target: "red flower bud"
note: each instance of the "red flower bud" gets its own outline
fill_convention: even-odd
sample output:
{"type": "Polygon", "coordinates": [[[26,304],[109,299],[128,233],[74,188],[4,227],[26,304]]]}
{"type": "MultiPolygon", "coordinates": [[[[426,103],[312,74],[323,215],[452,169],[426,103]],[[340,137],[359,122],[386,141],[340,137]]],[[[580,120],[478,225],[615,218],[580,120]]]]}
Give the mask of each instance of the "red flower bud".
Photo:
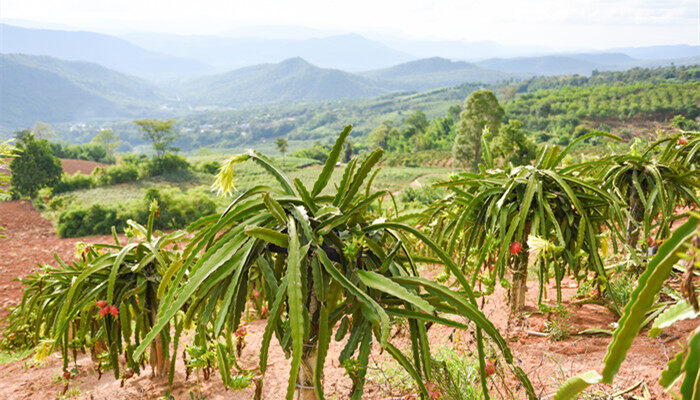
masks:
{"type": "Polygon", "coordinates": [[[107,306],[107,302],[104,300],[100,300],[95,303],[96,307],[103,308],[106,306],[107,306]]]}
{"type": "Polygon", "coordinates": [[[484,367],[485,376],[488,377],[494,374],[495,372],[495,362],[492,360],[487,360],[484,367]]]}
{"type": "Polygon", "coordinates": [[[257,298],[260,296],[260,292],[254,292],[253,295],[256,299],[257,298]]]}
{"type": "Polygon", "coordinates": [[[510,246],[510,254],[513,255],[518,254],[520,251],[522,247],[521,243],[517,241],[513,242],[512,242],[510,246]]]}
{"type": "Polygon", "coordinates": [[[109,306],[104,306],[106,307],[101,308],[99,312],[99,315],[103,317],[107,315],[109,312],[109,306]]]}
{"type": "Polygon", "coordinates": [[[425,386],[429,396],[429,399],[434,400],[439,399],[443,396],[442,395],[439,389],[435,383],[431,382],[427,382],[425,386]]]}
{"type": "Polygon", "coordinates": [[[418,230],[420,230],[422,227],[419,223],[415,228],[418,230]]]}
{"type": "Polygon", "coordinates": [[[681,137],[679,137],[678,140],[678,144],[682,146],[686,145],[687,144],[687,140],[685,138],[681,137]]]}
{"type": "Polygon", "coordinates": [[[119,316],[118,315],[118,308],[116,306],[110,305],[109,307],[108,305],[109,313],[111,314],[115,317],[119,316]]]}

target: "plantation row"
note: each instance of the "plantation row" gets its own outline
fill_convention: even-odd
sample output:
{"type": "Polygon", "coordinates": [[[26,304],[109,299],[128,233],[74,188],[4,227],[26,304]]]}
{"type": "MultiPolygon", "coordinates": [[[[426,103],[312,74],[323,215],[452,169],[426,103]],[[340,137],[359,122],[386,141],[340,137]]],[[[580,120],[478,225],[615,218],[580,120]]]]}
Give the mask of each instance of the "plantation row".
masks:
{"type": "MultiPolygon", "coordinates": [[[[262,181],[239,192],[224,211],[195,220],[186,230],[163,234],[156,231],[165,199],[153,196],[145,226],[130,221],[125,231],[129,242],[121,243],[115,231],[114,243],[84,247],[75,261],[48,268],[23,280],[25,290],[21,304],[12,311],[7,332],[14,333],[12,346],[37,346],[40,356],[61,350],[66,379],[71,379],[70,359],[87,350],[118,378],[125,379],[141,372],[146,361],[157,376],[168,375],[171,384],[183,334],[195,336],[188,354],[213,354],[224,385],[238,390],[255,383],[257,399],[261,396],[270,343],[274,335],[292,362],[286,398],[323,399],[323,369],[331,341],[348,339],[339,359],[352,382],[351,399],[362,398],[371,348],[377,344],[412,377],[422,398],[441,398],[454,391],[449,380],[438,379],[427,333],[434,324],[474,331],[481,394],[488,400],[494,358],[519,384],[511,389],[533,399],[538,397],[502,335],[480,309],[476,300],[491,293],[497,283],[510,288],[510,303],[515,312],[523,307],[529,266],[536,268],[540,291],[552,277],[557,285],[557,300],[564,275],[597,288],[599,296],[612,289],[605,248],[629,255],[629,266],[639,274],[638,285],[625,301],[612,300],[609,306],[622,315],[600,375],[594,371],[569,380],[554,398],[570,399],[590,384],[612,381],[664,282],[687,251],[697,252],[698,216],[690,215],[687,222],[672,231],[680,206],[698,207],[700,134],[687,132],[644,145],[637,143],[628,152],[572,162],[574,146],[594,137],[618,140],[612,134],[585,134],[563,149],[554,145],[540,146],[532,163],[517,165],[495,156],[484,132],[480,137],[482,163],[475,172],[457,174],[438,185],[446,194],[417,214],[401,214],[390,192],[373,190],[383,149],[349,160],[336,187],[328,186],[351,129],[349,125],[339,136],[314,184],[306,187],[299,178],[291,179],[267,158],[254,151],[232,157],[221,166],[215,185],[223,195],[232,192],[236,170],[243,162],[254,162],[275,180],[271,185],[262,181]],[[240,323],[249,304],[268,314],[257,370],[243,370],[236,362],[244,335],[240,323]],[[395,347],[388,332],[396,319],[408,325],[409,348],[395,347]],[[419,276],[417,262],[444,266],[444,274],[434,281],[419,276]],[[646,258],[653,246],[657,256],[646,258]]],[[[673,359],[660,384],[669,388],[680,379],[680,395],[690,400],[696,391],[700,330],[690,335],[690,345],[673,359]]],[[[687,288],[679,301],[651,318],[655,335],[678,319],[698,315],[696,292],[687,288]]],[[[693,270],[700,267],[698,259],[683,264],[691,289],[693,270]]]]}

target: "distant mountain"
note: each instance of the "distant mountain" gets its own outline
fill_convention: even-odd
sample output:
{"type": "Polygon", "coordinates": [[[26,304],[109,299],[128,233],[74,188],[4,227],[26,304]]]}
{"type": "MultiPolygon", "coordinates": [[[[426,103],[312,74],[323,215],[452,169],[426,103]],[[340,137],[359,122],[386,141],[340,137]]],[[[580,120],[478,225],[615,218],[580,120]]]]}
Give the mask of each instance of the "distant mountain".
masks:
{"type": "Polygon", "coordinates": [[[385,36],[377,36],[376,39],[397,50],[416,55],[421,58],[435,57],[436,56],[451,59],[473,61],[497,57],[504,57],[527,56],[553,53],[553,49],[543,46],[510,46],[491,41],[470,42],[457,40],[419,40],[393,37],[384,35],[385,36]]]}
{"type": "Polygon", "coordinates": [[[356,71],[383,68],[411,60],[417,57],[395,50],[381,43],[356,34],[348,34],[317,38],[293,39],[295,40],[252,37],[187,36],[161,34],[126,34],[124,38],[139,46],[155,51],[198,60],[222,70],[266,63],[275,63],[291,58],[299,57],[321,67],[356,71]]]}
{"type": "Polygon", "coordinates": [[[587,54],[548,55],[544,56],[507,58],[495,58],[482,61],[475,63],[481,67],[511,73],[542,75],[581,74],[589,74],[594,70],[621,69],[626,65],[634,63],[636,60],[625,54],[619,53],[592,53],[587,54]]]}
{"type": "Polygon", "coordinates": [[[319,68],[300,58],[292,58],[276,64],[265,64],[242,68],[222,74],[195,79],[180,85],[183,100],[203,105],[235,106],[277,102],[329,100],[345,98],[355,98],[376,96],[390,91],[382,82],[338,70],[319,68]]]}
{"type": "Polygon", "coordinates": [[[0,58],[0,126],[12,128],[20,128],[29,126],[37,120],[50,123],[75,121],[93,118],[137,116],[152,113],[156,105],[163,100],[155,88],[143,80],[116,72],[92,63],[67,61],[45,56],[13,55],[2,54],[0,58]]]}
{"type": "Polygon", "coordinates": [[[84,61],[96,63],[111,69],[141,77],[156,78],[166,78],[180,76],[192,76],[212,70],[203,63],[194,60],[166,55],[143,49],[125,40],[112,36],[90,32],[23,28],[5,24],[0,24],[0,47],[3,53],[17,53],[35,55],[45,55],[67,60],[84,61]]]}
{"type": "Polygon", "coordinates": [[[384,69],[365,72],[362,75],[392,83],[394,87],[404,90],[415,90],[420,91],[452,86],[467,82],[492,82],[513,77],[513,74],[482,68],[472,63],[461,61],[453,61],[438,57],[434,57],[408,62],[384,69]]]}
{"type": "Polygon", "coordinates": [[[700,56],[700,45],[683,45],[666,45],[639,47],[628,47],[611,49],[607,51],[623,53],[637,59],[654,60],[661,60],[683,58],[696,57],[700,56]]]}

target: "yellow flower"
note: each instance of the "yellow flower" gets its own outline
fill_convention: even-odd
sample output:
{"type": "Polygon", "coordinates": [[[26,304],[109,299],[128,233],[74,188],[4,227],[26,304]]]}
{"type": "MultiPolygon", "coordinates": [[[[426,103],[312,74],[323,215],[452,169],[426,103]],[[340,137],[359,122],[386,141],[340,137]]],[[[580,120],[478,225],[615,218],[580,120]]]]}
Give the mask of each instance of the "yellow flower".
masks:
{"type": "Polygon", "coordinates": [[[222,165],[212,186],[212,190],[216,190],[218,196],[225,196],[230,194],[232,190],[236,190],[233,183],[234,169],[235,164],[242,163],[251,157],[247,154],[239,154],[231,157],[222,165]]]}

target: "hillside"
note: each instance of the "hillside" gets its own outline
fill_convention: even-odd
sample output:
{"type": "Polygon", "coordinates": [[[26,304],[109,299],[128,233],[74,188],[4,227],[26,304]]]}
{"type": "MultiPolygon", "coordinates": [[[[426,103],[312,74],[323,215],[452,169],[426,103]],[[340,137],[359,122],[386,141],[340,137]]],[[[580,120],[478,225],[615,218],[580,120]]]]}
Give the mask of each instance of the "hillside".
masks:
{"type": "Polygon", "coordinates": [[[576,55],[552,55],[532,57],[502,58],[493,58],[475,63],[480,67],[512,73],[543,75],[576,74],[590,74],[592,70],[601,69],[616,69],[612,66],[620,64],[620,60],[633,61],[633,59],[623,54],[580,54],[576,55]]]}
{"type": "Polygon", "coordinates": [[[22,28],[0,23],[0,47],[3,53],[17,53],[35,55],[45,55],[68,60],[93,62],[114,70],[143,77],[156,78],[162,78],[180,76],[191,76],[207,72],[210,68],[198,61],[166,55],[144,49],[122,39],[107,35],[90,32],[22,28]]]}
{"type": "Polygon", "coordinates": [[[265,64],[239,69],[226,73],[192,80],[183,84],[181,88],[184,98],[195,103],[209,105],[230,106],[291,101],[311,101],[371,97],[390,91],[378,81],[338,70],[319,68],[300,58],[292,58],[277,64],[265,64]]]}
{"type": "Polygon", "coordinates": [[[406,90],[416,90],[420,91],[452,86],[466,82],[493,82],[513,77],[513,74],[506,73],[499,71],[484,69],[472,63],[461,61],[453,61],[438,57],[433,57],[404,63],[385,69],[370,71],[363,74],[365,76],[390,82],[398,88],[406,90]]]}
{"type": "Polygon", "coordinates": [[[225,37],[219,36],[151,34],[144,33],[124,35],[126,39],[137,45],[154,51],[197,60],[213,66],[222,71],[265,63],[277,63],[290,58],[300,57],[315,65],[327,68],[333,68],[354,71],[382,68],[411,60],[415,57],[407,53],[395,50],[381,43],[356,34],[336,35],[325,37],[302,39],[279,39],[252,37],[225,37]]]}
{"type": "Polygon", "coordinates": [[[72,121],[92,118],[125,117],[153,112],[153,108],[161,98],[156,89],[140,79],[116,72],[92,63],[59,60],[55,58],[44,56],[12,55],[0,55],[0,103],[2,110],[0,117],[0,126],[16,129],[28,126],[38,120],[51,123],[72,121]]]}

